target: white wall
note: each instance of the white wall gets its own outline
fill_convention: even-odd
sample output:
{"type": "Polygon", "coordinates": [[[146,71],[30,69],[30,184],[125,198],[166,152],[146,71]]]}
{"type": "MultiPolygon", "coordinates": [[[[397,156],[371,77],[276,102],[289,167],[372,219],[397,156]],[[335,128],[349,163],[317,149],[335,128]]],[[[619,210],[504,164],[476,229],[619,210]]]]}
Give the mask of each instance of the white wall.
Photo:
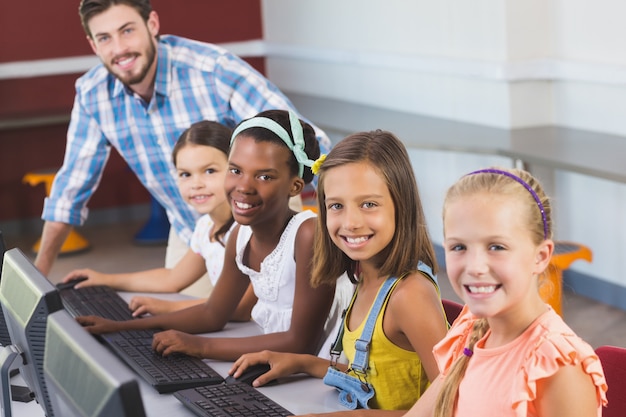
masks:
{"type": "Polygon", "coordinates": [[[434,241],[440,244],[443,240],[442,208],[446,190],[463,175],[487,166],[512,167],[511,161],[503,157],[457,153],[453,154],[443,151],[409,149],[408,152],[411,159],[417,180],[418,186],[431,236],[434,241]],[[434,171],[433,167],[440,167],[434,171]]]}
{"type": "MultiPolygon", "coordinates": [[[[412,0],[340,0],[263,0],[265,41],[268,49],[268,75],[284,90],[350,101],[447,119],[503,128],[513,128],[551,124],[624,136],[626,141],[626,24],[626,3],[622,0],[412,0]]],[[[626,257],[622,255],[626,238],[626,185],[561,171],[550,173],[548,181],[553,181],[558,239],[577,241],[589,245],[594,253],[594,263],[575,262],[571,268],[626,288],[626,257]]],[[[444,189],[460,175],[478,166],[508,163],[502,159],[442,152],[410,150],[425,201],[425,207],[435,241],[441,242],[440,210],[444,189]]]]}

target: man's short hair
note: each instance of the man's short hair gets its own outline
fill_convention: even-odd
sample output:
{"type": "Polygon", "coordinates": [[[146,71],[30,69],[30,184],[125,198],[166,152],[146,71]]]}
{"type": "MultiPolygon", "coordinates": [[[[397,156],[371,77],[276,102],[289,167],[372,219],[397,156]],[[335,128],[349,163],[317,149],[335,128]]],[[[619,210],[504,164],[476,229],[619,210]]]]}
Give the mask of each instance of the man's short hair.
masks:
{"type": "Polygon", "coordinates": [[[88,37],[93,38],[88,26],[88,23],[91,18],[107,10],[112,6],[117,5],[126,5],[135,9],[146,23],[152,11],[150,0],[82,0],[79,6],[79,17],[80,15],[82,25],[88,37]]]}

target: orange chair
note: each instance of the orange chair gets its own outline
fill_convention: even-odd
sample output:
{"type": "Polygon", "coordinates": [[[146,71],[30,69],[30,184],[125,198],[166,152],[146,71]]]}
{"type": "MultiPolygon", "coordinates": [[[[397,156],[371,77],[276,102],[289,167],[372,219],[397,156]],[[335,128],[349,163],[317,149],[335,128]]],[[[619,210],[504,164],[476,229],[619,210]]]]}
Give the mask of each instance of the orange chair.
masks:
{"type": "MultiPolygon", "coordinates": [[[[89,242],[82,236],[72,228],[61,249],[60,254],[64,255],[69,254],[73,254],[87,250],[90,246],[89,242]]],[[[23,178],[23,182],[33,186],[37,185],[43,182],[45,186],[46,197],[50,194],[52,183],[57,172],[53,170],[42,170],[27,173],[23,178]]],[[[33,246],[32,249],[36,254],[39,251],[41,240],[40,238],[33,246]]]]}
{"type": "Polygon", "coordinates": [[[546,271],[548,275],[548,279],[540,288],[540,293],[543,299],[552,306],[553,309],[560,315],[562,315],[562,271],[566,269],[575,261],[579,259],[583,259],[589,262],[592,262],[592,253],[590,249],[583,245],[576,243],[564,241],[555,241],[555,250],[550,264],[546,271]]]}

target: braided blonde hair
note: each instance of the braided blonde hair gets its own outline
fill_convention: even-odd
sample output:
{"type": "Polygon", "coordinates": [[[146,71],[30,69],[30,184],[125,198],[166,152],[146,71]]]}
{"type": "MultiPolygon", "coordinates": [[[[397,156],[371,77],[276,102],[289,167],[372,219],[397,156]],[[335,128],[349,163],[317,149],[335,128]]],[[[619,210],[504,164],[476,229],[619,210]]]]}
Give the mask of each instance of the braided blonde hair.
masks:
{"type": "MultiPolygon", "coordinates": [[[[445,378],[443,385],[436,402],[434,417],[452,417],[456,406],[458,395],[459,386],[467,368],[470,358],[467,354],[463,354],[459,358],[452,366],[445,378]]],[[[477,341],[483,337],[489,328],[489,325],[486,319],[479,319],[474,323],[466,349],[472,352],[477,341]]]]}

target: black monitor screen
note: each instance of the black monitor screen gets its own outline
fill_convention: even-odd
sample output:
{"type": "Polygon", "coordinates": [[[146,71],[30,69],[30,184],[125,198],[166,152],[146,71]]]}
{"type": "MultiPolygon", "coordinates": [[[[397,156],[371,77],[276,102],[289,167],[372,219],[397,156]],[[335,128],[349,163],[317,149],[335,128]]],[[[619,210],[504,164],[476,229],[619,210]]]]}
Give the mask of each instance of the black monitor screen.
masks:
{"type": "Polygon", "coordinates": [[[116,357],[76,322],[65,310],[51,314],[48,318],[44,362],[44,371],[53,409],[56,416],[71,417],[144,417],[145,413],[136,376],[116,357]]]}
{"type": "Polygon", "coordinates": [[[22,376],[38,402],[42,406],[47,417],[54,417],[44,379],[43,368],[46,322],[49,314],[63,308],[58,291],[39,271],[19,249],[15,248],[5,252],[3,264],[2,277],[0,281],[0,300],[12,343],[22,353],[23,359],[19,368],[22,376]]]}

